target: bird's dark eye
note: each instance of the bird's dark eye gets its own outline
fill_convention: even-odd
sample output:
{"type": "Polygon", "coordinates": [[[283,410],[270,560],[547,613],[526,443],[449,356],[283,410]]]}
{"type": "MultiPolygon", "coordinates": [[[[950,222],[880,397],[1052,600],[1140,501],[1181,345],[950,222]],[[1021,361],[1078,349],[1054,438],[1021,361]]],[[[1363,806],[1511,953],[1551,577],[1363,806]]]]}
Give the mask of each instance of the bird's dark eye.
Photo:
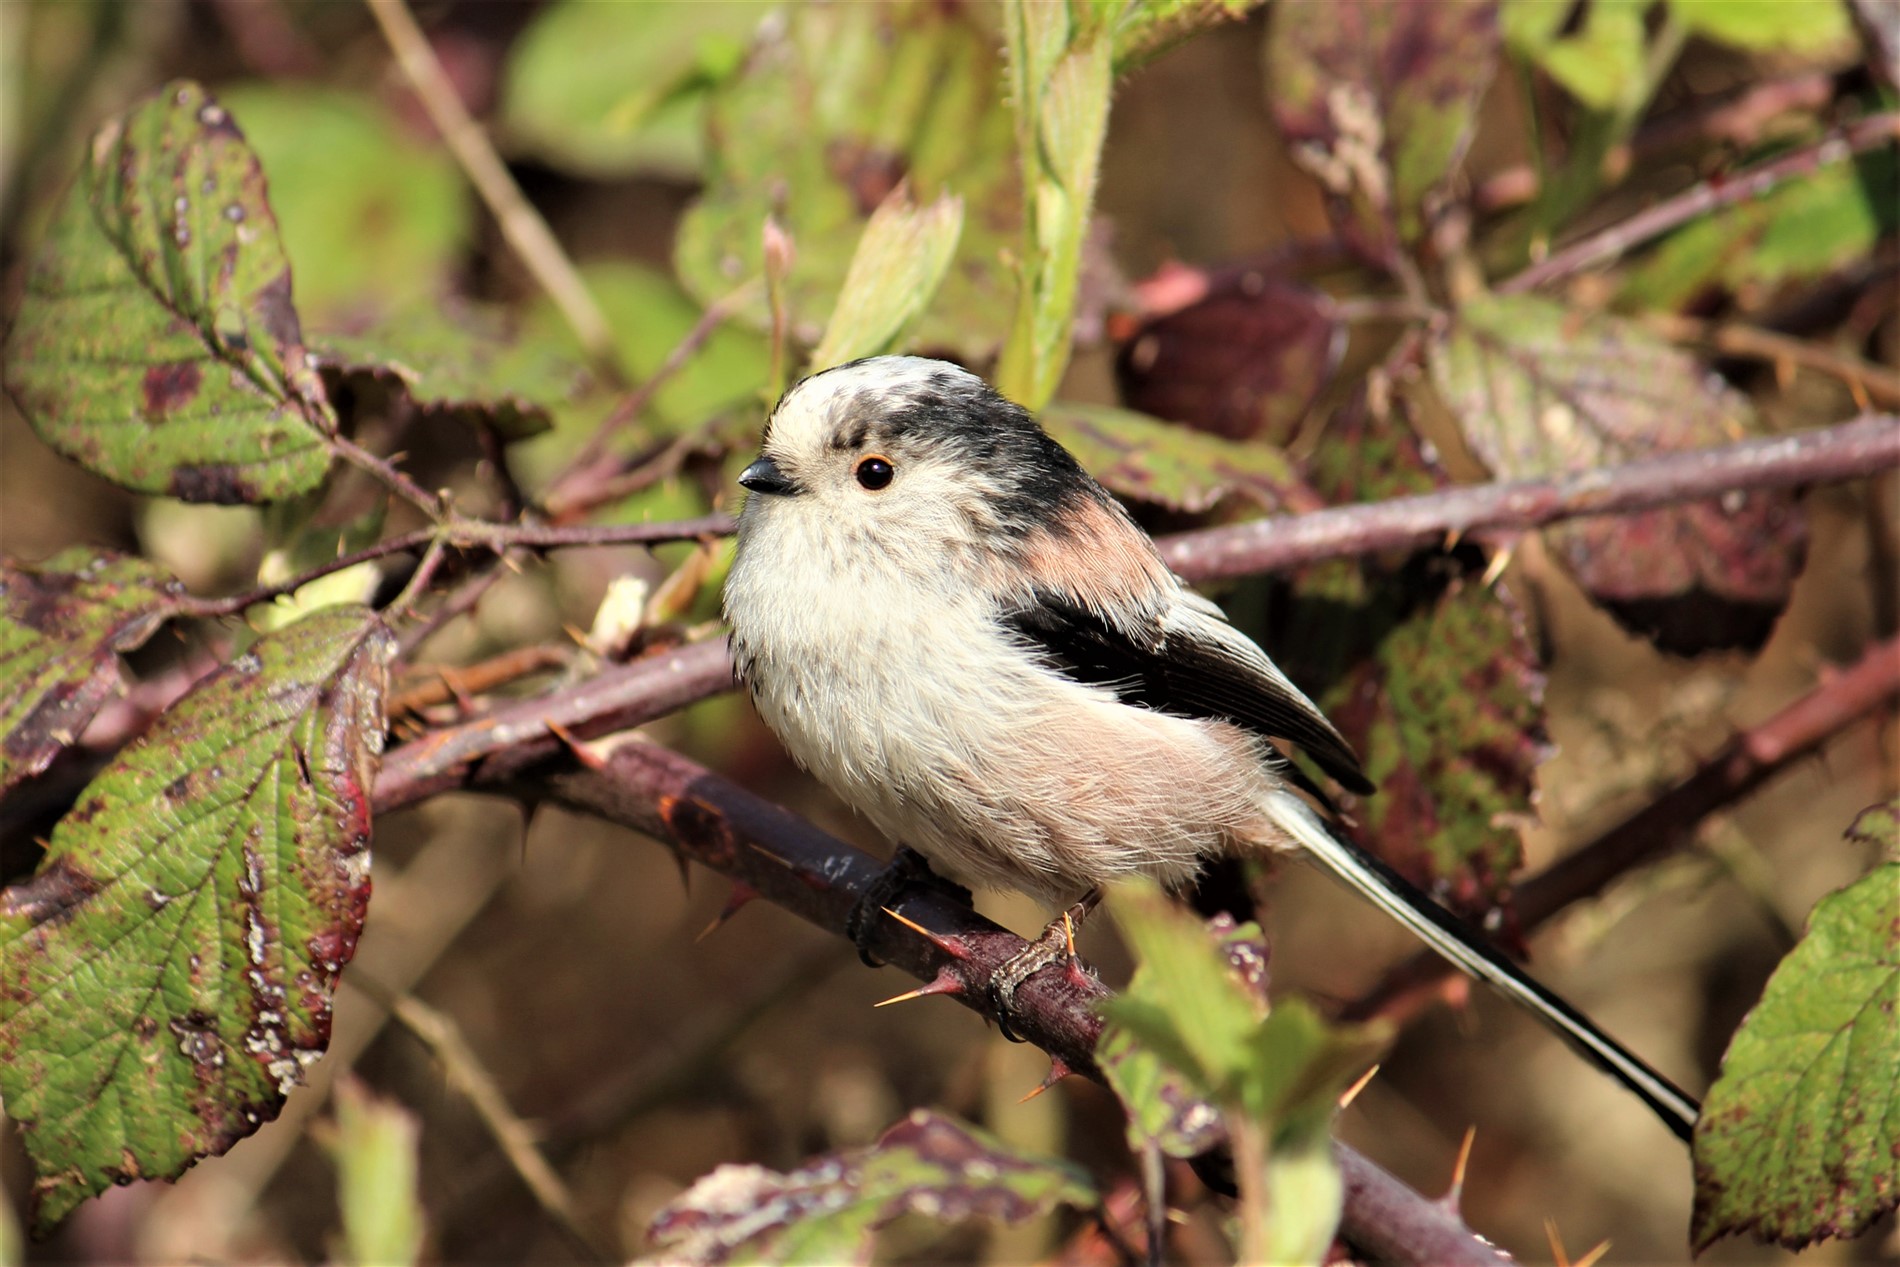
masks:
{"type": "Polygon", "coordinates": [[[855,476],[858,483],[867,490],[876,491],[886,487],[894,480],[895,471],[889,460],[882,456],[873,454],[860,459],[855,466],[855,476]]]}

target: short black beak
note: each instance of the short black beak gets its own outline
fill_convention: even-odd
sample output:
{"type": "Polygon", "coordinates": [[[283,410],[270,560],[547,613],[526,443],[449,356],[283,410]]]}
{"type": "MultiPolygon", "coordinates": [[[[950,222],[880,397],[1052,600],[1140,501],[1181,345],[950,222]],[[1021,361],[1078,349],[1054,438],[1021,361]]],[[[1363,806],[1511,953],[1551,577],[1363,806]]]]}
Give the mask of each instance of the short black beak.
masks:
{"type": "Polygon", "coordinates": [[[797,485],[785,476],[775,462],[766,457],[760,457],[748,466],[741,474],[738,481],[742,486],[753,492],[777,496],[792,495],[798,491],[797,485]]]}

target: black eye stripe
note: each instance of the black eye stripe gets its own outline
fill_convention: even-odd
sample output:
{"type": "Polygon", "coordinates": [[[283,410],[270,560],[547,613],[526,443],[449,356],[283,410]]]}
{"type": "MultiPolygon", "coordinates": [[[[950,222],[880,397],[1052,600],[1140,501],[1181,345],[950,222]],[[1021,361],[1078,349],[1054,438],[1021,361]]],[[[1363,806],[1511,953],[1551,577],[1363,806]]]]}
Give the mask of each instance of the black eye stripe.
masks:
{"type": "Polygon", "coordinates": [[[858,461],[854,469],[857,482],[864,488],[871,491],[881,490],[889,485],[894,478],[895,472],[891,463],[881,455],[866,455],[858,461]]]}

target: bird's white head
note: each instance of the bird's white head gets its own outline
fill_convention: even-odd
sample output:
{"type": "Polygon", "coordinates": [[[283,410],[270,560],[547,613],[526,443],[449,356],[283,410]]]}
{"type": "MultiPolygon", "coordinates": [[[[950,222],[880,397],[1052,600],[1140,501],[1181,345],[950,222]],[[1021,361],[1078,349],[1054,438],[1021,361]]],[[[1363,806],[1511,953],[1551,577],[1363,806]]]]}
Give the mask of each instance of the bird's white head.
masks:
{"type": "Polygon", "coordinates": [[[741,549],[774,526],[823,527],[827,539],[883,554],[888,559],[940,567],[947,552],[997,550],[1043,529],[1067,501],[1097,496],[1094,483],[1025,410],[1002,397],[980,378],[948,362],[908,356],[886,356],[857,361],[808,377],[785,394],[767,424],[759,457],[739,479],[750,492],[740,523],[741,549]]]}

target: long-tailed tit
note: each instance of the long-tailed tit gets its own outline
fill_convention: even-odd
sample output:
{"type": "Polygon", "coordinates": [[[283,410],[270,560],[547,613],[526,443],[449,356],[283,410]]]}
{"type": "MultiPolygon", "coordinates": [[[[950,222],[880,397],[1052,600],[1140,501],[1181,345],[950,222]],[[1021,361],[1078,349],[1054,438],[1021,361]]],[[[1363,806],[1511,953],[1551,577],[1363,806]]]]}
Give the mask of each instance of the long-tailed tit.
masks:
{"type": "Polygon", "coordinates": [[[1698,1112],[1694,1102],[1377,860],[1337,838],[1293,788],[1299,776],[1269,740],[1292,741],[1349,791],[1372,790],[1347,742],[1271,660],[1165,566],[1145,532],[1026,412],[956,365],[913,357],[875,357],[815,374],[789,390],[770,417],[759,456],[739,478],[748,496],[725,594],[735,664],[763,719],[802,764],[894,841],[914,847],[951,878],[974,887],[1013,888],[1057,904],[1130,874],[1181,887],[1214,855],[1298,847],[1467,972],[1501,989],[1634,1091],[1685,1138],[1698,1112]]]}

